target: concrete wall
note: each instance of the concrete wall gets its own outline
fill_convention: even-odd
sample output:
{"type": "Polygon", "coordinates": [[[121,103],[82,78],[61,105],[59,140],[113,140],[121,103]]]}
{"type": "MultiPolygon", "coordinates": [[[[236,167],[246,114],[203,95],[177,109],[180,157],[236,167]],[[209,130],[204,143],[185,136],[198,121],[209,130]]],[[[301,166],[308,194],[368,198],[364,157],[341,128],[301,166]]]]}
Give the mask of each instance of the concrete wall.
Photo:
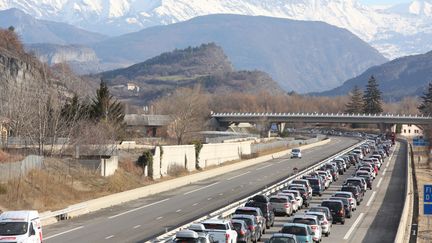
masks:
{"type": "Polygon", "coordinates": [[[25,158],[25,159],[21,161],[8,163],[4,163],[0,164],[0,182],[5,182],[11,179],[17,178],[25,175],[29,172],[34,169],[42,169],[43,161],[43,156],[30,155],[25,158]]]}
{"type": "Polygon", "coordinates": [[[102,158],[100,167],[101,169],[101,176],[108,177],[106,176],[110,176],[114,174],[118,167],[118,156],[112,156],[109,158],[105,158],[107,159],[102,158]]]}
{"type": "Polygon", "coordinates": [[[230,161],[241,159],[242,149],[240,145],[239,147],[239,143],[223,143],[221,144],[207,144],[203,145],[199,155],[199,164],[200,168],[205,168],[209,166],[219,165],[225,162],[230,161]]]}
{"type": "Polygon", "coordinates": [[[154,156],[153,157],[153,179],[157,179],[164,176],[168,175],[168,170],[174,166],[178,166],[184,168],[188,171],[194,171],[196,162],[195,155],[195,149],[194,145],[183,145],[179,146],[162,146],[162,152],[160,147],[156,147],[154,156]]]}

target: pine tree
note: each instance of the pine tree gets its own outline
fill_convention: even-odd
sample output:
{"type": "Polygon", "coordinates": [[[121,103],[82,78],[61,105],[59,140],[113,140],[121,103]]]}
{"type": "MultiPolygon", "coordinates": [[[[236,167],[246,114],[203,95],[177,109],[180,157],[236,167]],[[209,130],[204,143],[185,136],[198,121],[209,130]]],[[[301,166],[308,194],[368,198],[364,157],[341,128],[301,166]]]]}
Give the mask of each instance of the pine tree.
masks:
{"type": "Polygon", "coordinates": [[[96,97],[92,100],[91,109],[91,118],[97,121],[105,121],[113,124],[114,125],[122,125],[125,116],[124,112],[124,108],[122,104],[118,101],[111,95],[107,85],[101,79],[100,88],[96,92],[96,97]]]}
{"type": "Polygon", "coordinates": [[[363,112],[369,114],[378,114],[382,112],[383,111],[381,103],[381,92],[379,89],[378,83],[374,77],[375,76],[371,76],[366,87],[366,91],[364,93],[363,97],[364,107],[363,112]]]}
{"type": "Polygon", "coordinates": [[[351,92],[350,96],[351,100],[350,101],[346,106],[345,112],[348,113],[362,113],[363,111],[364,105],[363,100],[363,96],[362,92],[358,86],[356,85],[351,92]]]}
{"type": "Polygon", "coordinates": [[[425,92],[424,93],[422,97],[421,95],[421,103],[418,107],[418,109],[422,115],[428,116],[432,115],[432,83],[431,81],[428,85],[428,90],[425,92]]]}

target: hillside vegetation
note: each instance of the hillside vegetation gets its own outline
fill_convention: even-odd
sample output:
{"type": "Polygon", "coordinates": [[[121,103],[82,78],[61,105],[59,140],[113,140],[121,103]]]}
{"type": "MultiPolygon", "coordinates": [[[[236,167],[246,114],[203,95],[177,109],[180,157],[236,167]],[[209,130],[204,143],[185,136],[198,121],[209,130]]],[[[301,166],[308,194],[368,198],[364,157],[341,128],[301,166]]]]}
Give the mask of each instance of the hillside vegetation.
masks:
{"type": "Polygon", "coordinates": [[[198,85],[205,91],[211,93],[241,92],[250,93],[256,93],[262,90],[266,90],[271,93],[279,94],[283,92],[275,81],[272,80],[270,76],[263,72],[257,71],[235,71],[227,57],[219,46],[213,43],[208,43],[195,48],[190,47],[180,50],[177,49],[171,52],[164,53],[141,63],[136,64],[127,68],[101,73],[100,75],[112,88],[114,94],[135,104],[144,104],[155,99],[168,95],[178,88],[183,87],[192,87],[198,85]],[[139,90],[129,91],[122,87],[128,83],[133,83],[141,88],[139,90]]]}

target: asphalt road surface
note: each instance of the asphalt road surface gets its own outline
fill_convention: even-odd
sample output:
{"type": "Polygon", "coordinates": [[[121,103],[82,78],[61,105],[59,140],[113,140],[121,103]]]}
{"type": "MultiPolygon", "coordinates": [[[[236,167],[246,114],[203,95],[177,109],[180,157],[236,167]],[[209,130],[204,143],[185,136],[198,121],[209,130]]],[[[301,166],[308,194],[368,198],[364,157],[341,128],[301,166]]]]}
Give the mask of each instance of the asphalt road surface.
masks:
{"type": "MultiPolygon", "coordinates": [[[[303,169],[320,161],[354,144],[359,141],[352,138],[334,137],[329,144],[313,148],[303,151],[303,159],[280,158],[263,163],[202,181],[180,188],[115,206],[76,218],[44,227],[44,242],[138,242],[142,242],[153,238],[163,233],[193,220],[249,195],[287,177],[293,173],[293,168],[303,169]]],[[[383,182],[382,187],[387,183],[383,182]]]]}
{"type": "MultiPolygon", "coordinates": [[[[323,236],[322,242],[356,242],[379,243],[394,242],[404,204],[405,188],[406,152],[407,154],[406,145],[398,143],[392,148],[393,153],[386,159],[373,183],[372,190],[367,190],[364,198],[357,210],[352,213],[352,217],[346,220],[344,225],[334,223],[329,237],[323,236]]],[[[318,205],[323,200],[327,198],[340,189],[345,179],[349,177],[355,172],[355,168],[351,166],[344,175],[340,176],[338,181],[332,183],[330,187],[323,193],[322,197],[314,196],[310,206],[318,205]]],[[[292,218],[284,217],[276,217],[275,226],[265,232],[267,234],[262,236],[262,241],[266,240],[274,233],[279,231],[284,223],[287,223],[292,218]]],[[[306,210],[302,210],[296,213],[301,214],[306,210]]]]}

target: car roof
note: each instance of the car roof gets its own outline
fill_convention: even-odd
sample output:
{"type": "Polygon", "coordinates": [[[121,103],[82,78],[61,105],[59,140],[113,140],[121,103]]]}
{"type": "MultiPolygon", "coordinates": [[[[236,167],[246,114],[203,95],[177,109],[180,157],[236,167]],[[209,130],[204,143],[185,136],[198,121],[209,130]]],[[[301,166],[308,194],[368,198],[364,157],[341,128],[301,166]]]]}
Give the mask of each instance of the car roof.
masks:
{"type": "Polygon", "coordinates": [[[308,215],[314,214],[313,215],[319,214],[317,215],[324,215],[325,217],[326,213],[322,212],[312,211],[308,211],[304,213],[308,215]]]}
{"type": "Polygon", "coordinates": [[[199,236],[197,232],[190,230],[182,230],[177,232],[176,233],[176,238],[192,238],[196,239],[200,237],[199,236]]]}
{"type": "Polygon", "coordinates": [[[307,224],[295,223],[286,223],[282,225],[284,226],[282,227],[286,227],[293,226],[306,228],[311,226],[305,225],[307,224]]]}
{"type": "Polygon", "coordinates": [[[230,217],[235,218],[233,217],[238,218],[254,218],[255,220],[255,216],[251,215],[239,214],[234,214],[230,217]]]}
{"type": "Polygon", "coordinates": [[[275,233],[269,238],[277,237],[281,237],[292,238],[296,239],[296,236],[292,234],[282,233],[275,233]]]}
{"type": "Polygon", "coordinates": [[[2,221],[6,222],[5,221],[11,222],[9,221],[23,222],[27,222],[31,220],[38,219],[39,217],[38,211],[32,210],[23,211],[25,210],[21,211],[7,211],[0,214],[0,222],[2,221]]]}
{"type": "Polygon", "coordinates": [[[318,219],[319,218],[315,215],[312,215],[303,214],[299,215],[295,215],[293,218],[293,219],[300,218],[314,219],[318,219]]]}
{"type": "Polygon", "coordinates": [[[245,225],[246,225],[245,221],[237,219],[232,219],[231,222],[235,223],[239,223],[245,225]]]}
{"type": "Polygon", "coordinates": [[[321,201],[324,202],[333,202],[342,203],[342,202],[338,200],[333,200],[328,199],[321,201]]]}
{"type": "Polygon", "coordinates": [[[335,192],[333,195],[338,194],[347,194],[351,196],[353,196],[352,192],[340,191],[335,192]]]}
{"type": "Polygon", "coordinates": [[[224,224],[228,222],[227,220],[217,219],[208,219],[204,221],[203,224],[205,223],[212,224],[224,224]]]}
{"type": "Polygon", "coordinates": [[[205,230],[205,228],[203,224],[197,223],[193,223],[195,224],[191,224],[188,228],[190,230],[195,230],[193,231],[197,230],[201,231],[205,230]]]}
{"type": "Polygon", "coordinates": [[[241,209],[239,210],[255,211],[258,211],[259,209],[260,208],[252,207],[248,207],[244,206],[243,207],[239,207],[235,210],[241,209]]]}

